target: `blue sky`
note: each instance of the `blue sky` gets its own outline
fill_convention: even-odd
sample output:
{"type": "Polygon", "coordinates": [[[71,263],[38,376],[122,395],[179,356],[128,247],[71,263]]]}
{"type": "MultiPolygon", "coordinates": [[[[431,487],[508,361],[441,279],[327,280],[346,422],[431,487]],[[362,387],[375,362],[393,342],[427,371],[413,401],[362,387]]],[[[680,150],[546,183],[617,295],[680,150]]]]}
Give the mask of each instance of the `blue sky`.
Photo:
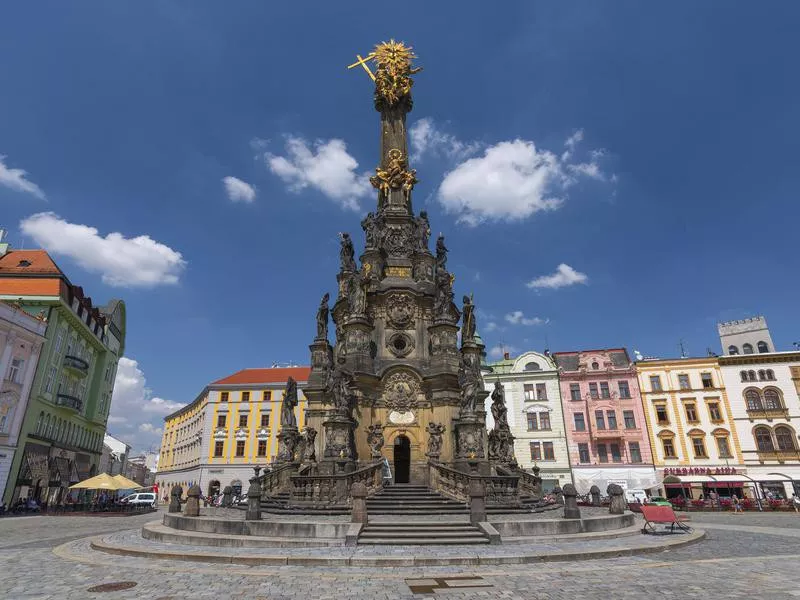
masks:
{"type": "Polygon", "coordinates": [[[359,219],[376,202],[363,177],[377,165],[378,122],[366,73],[343,68],[378,42],[393,37],[413,45],[425,70],[416,77],[412,166],[419,172],[414,207],[428,209],[434,233],[445,232],[458,294],[473,292],[480,311],[479,329],[489,349],[543,349],[562,350],[623,345],[650,355],[676,356],[680,338],[692,355],[718,348],[715,322],[764,313],[780,350],[800,340],[796,309],[800,286],[797,276],[800,107],[796,59],[800,54],[800,7],[793,3],[695,2],[517,2],[499,8],[476,2],[381,4],[222,2],[47,2],[7,5],[0,20],[0,221],[14,247],[48,247],[61,267],[98,302],[120,295],[129,308],[127,352],[109,430],[143,447],[158,442],[160,416],[194,397],[206,383],[239,369],[281,362],[307,363],[316,307],[323,292],[335,290],[338,231],[350,231],[361,246],[359,219]]]}

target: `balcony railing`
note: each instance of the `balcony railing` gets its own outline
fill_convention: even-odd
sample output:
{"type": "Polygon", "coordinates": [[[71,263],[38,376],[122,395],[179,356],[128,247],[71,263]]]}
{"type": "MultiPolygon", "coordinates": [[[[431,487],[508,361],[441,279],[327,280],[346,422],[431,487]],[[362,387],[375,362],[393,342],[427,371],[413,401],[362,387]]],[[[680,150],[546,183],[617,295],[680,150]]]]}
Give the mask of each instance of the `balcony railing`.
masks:
{"type": "Polygon", "coordinates": [[[76,397],[70,395],[64,394],[58,394],[56,398],[56,404],[79,412],[82,410],[82,400],[76,397]]]}
{"type": "Polygon", "coordinates": [[[749,418],[762,418],[787,417],[789,413],[788,409],[778,407],[774,408],[756,407],[747,407],[746,411],[749,418]]]}
{"type": "Polygon", "coordinates": [[[86,361],[78,357],[70,355],[66,355],[63,360],[63,367],[71,372],[71,373],[80,377],[85,377],[88,375],[89,365],[86,361]]]}
{"type": "Polygon", "coordinates": [[[800,450],[795,449],[793,450],[780,450],[766,451],[758,450],[757,452],[759,461],[778,461],[782,462],[791,461],[800,461],[800,450]]]}

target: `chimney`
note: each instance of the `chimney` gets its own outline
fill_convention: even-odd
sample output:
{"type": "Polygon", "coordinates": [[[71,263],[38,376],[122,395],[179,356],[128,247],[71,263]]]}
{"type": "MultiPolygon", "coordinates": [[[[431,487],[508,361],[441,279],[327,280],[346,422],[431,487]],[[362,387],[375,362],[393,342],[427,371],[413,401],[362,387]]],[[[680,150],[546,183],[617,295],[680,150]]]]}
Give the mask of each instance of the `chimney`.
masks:
{"type": "Polygon", "coordinates": [[[504,360],[509,360],[510,358],[510,354],[509,352],[505,352],[504,355],[504,360]]]}

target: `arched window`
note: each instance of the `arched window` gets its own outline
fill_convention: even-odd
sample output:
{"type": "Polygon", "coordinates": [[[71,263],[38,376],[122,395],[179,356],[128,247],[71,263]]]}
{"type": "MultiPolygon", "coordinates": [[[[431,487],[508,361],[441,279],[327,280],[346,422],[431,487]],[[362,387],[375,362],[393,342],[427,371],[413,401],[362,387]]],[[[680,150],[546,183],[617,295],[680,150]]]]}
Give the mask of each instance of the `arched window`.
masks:
{"type": "Polygon", "coordinates": [[[763,341],[759,341],[757,344],[757,348],[759,353],[765,353],[769,352],[769,349],[767,343],[763,341]]]}
{"type": "Polygon", "coordinates": [[[36,435],[40,435],[43,433],[44,419],[44,414],[42,410],[37,420],[36,429],[36,435]]]}
{"type": "Polygon", "coordinates": [[[599,363],[595,361],[591,364],[591,368],[594,370],[598,370],[599,368],[599,363]]]}
{"type": "Polygon", "coordinates": [[[764,452],[774,452],[774,447],[770,430],[766,427],[757,427],[754,432],[758,450],[764,452]]]}
{"type": "Polygon", "coordinates": [[[534,362],[530,362],[525,365],[524,370],[527,371],[536,371],[540,370],[540,367],[538,363],[534,362]]]}
{"type": "Polygon", "coordinates": [[[51,421],[50,416],[48,413],[45,418],[44,432],[44,436],[48,438],[50,437],[51,429],[51,421]]]}
{"type": "Polygon", "coordinates": [[[758,373],[758,379],[762,381],[765,380],[766,376],[765,375],[765,371],[763,370],[759,370],[758,373]]]}
{"type": "Polygon", "coordinates": [[[756,374],[754,370],[749,370],[751,371],[748,371],[749,380],[752,381],[756,381],[756,374]]]}
{"type": "Polygon", "coordinates": [[[773,380],[774,382],[775,378],[774,371],[770,369],[767,369],[766,372],[766,379],[769,380],[773,380]]]}
{"type": "Polygon", "coordinates": [[[764,405],[765,409],[781,409],[782,407],[779,393],[773,389],[768,389],[764,391],[764,405]]]}
{"type": "Polygon", "coordinates": [[[748,343],[744,343],[742,347],[743,354],[752,354],[753,352],[753,346],[748,343]]]}
{"type": "Polygon", "coordinates": [[[762,405],[761,398],[757,390],[750,389],[745,392],[745,398],[746,402],[747,410],[762,410],[762,405]]]}
{"type": "Polygon", "coordinates": [[[729,355],[735,355],[739,354],[739,351],[736,345],[731,345],[728,347],[728,351],[729,355]]]}
{"type": "Polygon", "coordinates": [[[741,381],[743,382],[747,382],[748,380],[748,376],[747,371],[743,370],[740,372],[741,381]]]}
{"type": "Polygon", "coordinates": [[[796,450],[793,431],[787,426],[781,425],[774,428],[776,442],[778,450],[796,450]]]}

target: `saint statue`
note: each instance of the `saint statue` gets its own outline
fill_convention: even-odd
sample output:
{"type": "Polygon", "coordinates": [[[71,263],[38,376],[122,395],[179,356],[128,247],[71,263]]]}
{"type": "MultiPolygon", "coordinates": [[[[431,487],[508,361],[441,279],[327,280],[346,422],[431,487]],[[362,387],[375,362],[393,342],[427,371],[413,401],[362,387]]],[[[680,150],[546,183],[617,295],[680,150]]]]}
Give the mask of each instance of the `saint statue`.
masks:
{"type": "Polygon", "coordinates": [[[428,442],[427,456],[438,459],[441,453],[442,443],[442,436],[446,429],[444,425],[440,423],[429,423],[427,429],[429,435],[428,442]]]}
{"type": "Polygon", "coordinates": [[[280,423],[282,428],[296,428],[297,424],[294,410],[298,405],[298,399],[297,384],[295,380],[290,376],[287,381],[285,389],[282,396],[281,417],[280,423]]]}
{"type": "Polygon", "coordinates": [[[351,390],[352,376],[341,368],[335,368],[331,382],[331,392],[333,396],[334,406],[338,413],[350,417],[352,416],[352,392],[351,390]]]}
{"type": "Polygon", "coordinates": [[[330,297],[328,293],[325,293],[321,301],[318,309],[316,318],[317,322],[317,339],[327,339],[328,333],[328,326],[329,310],[328,303],[330,297]]]}
{"type": "Polygon", "coordinates": [[[462,347],[465,342],[472,342],[475,336],[476,328],[474,309],[474,305],[470,297],[465,295],[463,298],[463,306],[462,337],[462,347]]]}
{"type": "Polygon", "coordinates": [[[461,391],[461,416],[474,415],[477,408],[478,395],[481,385],[480,379],[472,362],[462,357],[459,369],[458,380],[461,391]]]}
{"type": "Polygon", "coordinates": [[[368,285],[368,279],[360,272],[356,272],[349,278],[349,284],[348,297],[350,312],[353,315],[362,315],[366,314],[366,289],[368,285]]]}
{"type": "Polygon", "coordinates": [[[452,316],[451,308],[454,296],[452,289],[451,277],[445,272],[443,275],[437,278],[437,283],[434,308],[435,317],[440,318],[448,318],[452,316]]]}
{"type": "Polygon", "coordinates": [[[367,429],[367,443],[370,448],[371,458],[381,458],[381,450],[384,445],[383,425],[378,421],[376,424],[370,425],[367,429]]]}
{"type": "Polygon", "coordinates": [[[507,419],[507,408],[505,404],[504,391],[502,384],[498,381],[496,381],[491,397],[492,400],[491,411],[494,421],[494,431],[510,431],[507,419]]]}
{"type": "Polygon", "coordinates": [[[354,249],[349,233],[340,233],[341,244],[340,253],[341,271],[356,271],[357,269],[354,257],[354,249]]]}
{"type": "Polygon", "coordinates": [[[430,234],[430,225],[428,220],[427,211],[421,211],[419,217],[415,219],[414,225],[415,229],[415,238],[417,250],[427,252],[430,234]]]}
{"type": "Polygon", "coordinates": [[[436,246],[436,268],[438,273],[446,272],[446,268],[447,254],[448,250],[444,244],[444,235],[440,233],[437,239],[436,246]]]}
{"type": "Polygon", "coordinates": [[[379,246],[379,219],[370,211],[361,222],[362,229],[364,230],[366,238],[366,248],[374,248],[379,246]]]}

